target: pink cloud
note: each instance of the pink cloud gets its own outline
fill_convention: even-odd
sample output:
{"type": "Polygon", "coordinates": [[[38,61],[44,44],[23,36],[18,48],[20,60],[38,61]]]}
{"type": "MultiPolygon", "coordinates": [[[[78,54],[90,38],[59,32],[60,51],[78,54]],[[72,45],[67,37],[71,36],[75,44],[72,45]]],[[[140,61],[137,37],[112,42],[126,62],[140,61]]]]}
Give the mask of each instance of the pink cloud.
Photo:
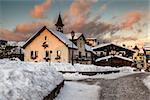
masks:
{"type": "Polygon", "coordinates": [[[127,13],[127,14],[124,19],[124,21],[125,22],[121,23],[121,27],[125,29],[131,29],[134,24],[140,21],[141,17],[142,17],[142,13],[133,11],[134,12],[131,12],[127,13]]]}
{"type": "Polygon", "coordinates": [[[32,9],[30,13],[33,18],[40,18],[44,17],[44,14],[48,9],[51,5],[52,4],[52,0],[45,0],[45,2],[41,4],[37,5],[35,5],[33,9],[32,9]]]}

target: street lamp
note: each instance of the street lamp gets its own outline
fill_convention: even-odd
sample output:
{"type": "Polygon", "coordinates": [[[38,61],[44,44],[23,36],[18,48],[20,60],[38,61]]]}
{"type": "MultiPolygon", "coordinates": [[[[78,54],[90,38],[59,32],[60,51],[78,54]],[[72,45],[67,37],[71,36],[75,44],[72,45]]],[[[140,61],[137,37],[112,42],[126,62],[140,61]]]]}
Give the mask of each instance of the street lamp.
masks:
{"type": "Polygon", "coordinates": [[[71,31],[72,43],[72,65],[74,65],[73,60],[73,41],[75,34],[75,32],[73,31],[71,31]]]}

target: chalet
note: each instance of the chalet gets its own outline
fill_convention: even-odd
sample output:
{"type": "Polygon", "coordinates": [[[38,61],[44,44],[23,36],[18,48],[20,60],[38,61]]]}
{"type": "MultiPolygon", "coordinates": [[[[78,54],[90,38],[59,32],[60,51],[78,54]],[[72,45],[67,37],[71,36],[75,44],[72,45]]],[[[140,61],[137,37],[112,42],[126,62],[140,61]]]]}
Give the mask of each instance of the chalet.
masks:
{"type": "Polygon", "coordinates": [[[73,50],[77,49],[77,46],[71,42],[64,34],[58,31],[54,31],[50,29],[45,26],[41,28],[32,36],[32,37],[27,40],[23,47],[24,49],[24,60],[27,61],[33,61],[37,62],[44,61],[61,62],[70,62],[70,60],[69,56],[71,52],[72,48],[73,50]],[[71,45],[73,44],[73,46],[71,45]]]}
{"type": "Polygon", "coordinates": [[[4,40],[0,42],[0,59],[7,58],[20,58],[18,59],[23,60],[24,56],[23,58],[23,51],[21,47],[23,43],[23,42],[8,41],[6,41],[4,40]]]}
{"type": "Polygon", "coordinates": [[[133,58],[135,62],[136,66],[138,69],[142,69],[145,65],[144,64],[145,60],[144,62],[145,58],[144,50],[140,48],[139,48],[136,46],[132,49],[136,51],[135,52],[133,55],[133,58]]]}
{"type": "MultiPolygon", "coordinates": [[[[78,49],[74,51],[74,55],[73,59],[74,57],[74,62],[84,64],[89,64],[93,63],[93,56],[94,54],[92,49],[91,46],[87,45],[86,42],[85,38],[83,34],[84,33],[75,33],[74,40],[73,38],[73,42],[78,48],[78,49]]],[[[68,34],[66,35],[69,40],[71,40],[71,34],[68,34]]]]}
{"type": "Polygon", "coordinates": [[[95,62],[96,65],[105,66],[114,66],[118,67],[123,66],[131,66],[134,61],[132,58],[133,54],[134,52],[135,54],[135,51],[121,46],[117,45],[113,43],[105,43],[107,44],[103,44],[93,47],[93,51],[95,51],[97,56],[95,62]]]}
{"type": "Polygon", "coordinates": [[[57,32],[45,26],[41,27],[34,35],[27,40],[23,47],[24,49],[24,60],[27,61],[41,62],[43,61],[60,62],[71,63],[73,59],[74,64],[75,63],[79,63],[90,64],[92,63],[92,51],[91,47],[85,44],[85,38],[82,33],[75,33],[75,35],[73,39],[70,37],[72,37],[71,34],[68,34],[64,33],[63,28],[64,25],[61,18],[60,13],[58,19],[58,20],[56,24],[55,24],[57,32]]]}
{"type": "Polygon", "coordinates": [[[146,44],[144,47],[146,55],[147,62],[150,64],[150,44],[146,44]]]}
{"type": "Polygon", "coordinates": [[[150,71],[150,44],[146,44],[144,47],[144,51],[146,56],[146,60],[147,66],[144,68],[149,71],[150,71]]]}

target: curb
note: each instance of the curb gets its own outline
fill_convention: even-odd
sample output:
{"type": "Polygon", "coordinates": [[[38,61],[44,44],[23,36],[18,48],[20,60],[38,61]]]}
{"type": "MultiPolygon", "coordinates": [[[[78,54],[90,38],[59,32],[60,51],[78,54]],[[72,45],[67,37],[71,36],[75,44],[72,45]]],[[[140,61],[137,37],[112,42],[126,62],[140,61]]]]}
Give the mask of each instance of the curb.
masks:
{"type": "Polygon", "coordinates": [[[59,84],[58,84],[56,88],[52,91],[49,93],[51,94],[48,94],[45,98],[44,96],[43,100],[52,100],[59,94],[60,90],[64,85],[64,80],[59,84]]]}

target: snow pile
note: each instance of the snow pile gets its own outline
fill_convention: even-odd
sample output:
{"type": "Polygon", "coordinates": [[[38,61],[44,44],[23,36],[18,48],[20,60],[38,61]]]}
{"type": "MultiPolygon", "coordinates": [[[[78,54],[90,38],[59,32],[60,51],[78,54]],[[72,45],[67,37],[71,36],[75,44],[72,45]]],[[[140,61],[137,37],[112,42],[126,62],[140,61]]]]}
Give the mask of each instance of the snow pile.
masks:
{"type": "Polygon", "coordinates": [[[105,71],[111,71],[120,70],[122,72],[131,72],[135,69],[127,66],[126,66],[118,68],[115,67],[105,66],[106,67],[102,66],[89,65],[79,64],[75,64],[73,67],[71,64],[67,63],[52,63],[51,66],[52,66],[58,71],[65,71],[80,72],[86,72],[93,71],[91,72],[105,71]]]}
{"type": "Polygon", "coordinates": [[[110,79],[114,79],[124,76],[136,73],[137,73],[139,72],[134,72],[134,68],[128,67],[113,68],[111,67],[102,67],[101,69],[101,67],[98,69],[96,70],[103,71],[116,70],[114,69],[119,70],[121,71],[118,73],[104,74],[99,74],[92,76],[83,75],[76,72],[77,73],[74,73],[70,74],[72,73],[67,73],[63,74],[63,75],[66,81],[67,80],[80,80],[90,78],[97,78],[110,79]]]}
{"type": "Polygon", "coordinates": [[[66,81],[67,80],[79,80],[88,79],[92,78],[90,79],[96,78],[96,79],[100,78],[107,79],[114,79],[125,76],[137,73],[138,72],[119,72],[121,73],[117,73],[105,74],[99,74],[91,76],[83,75],[78,73],[74,73],[70,74],[72,73],[67,73],[63,74],[63,75],[66,81]]]}
{"type": "Polygon", "coordinates": [[[12,46],[17,46],[22,47],[23,46],[25,42],[24,41],[20,42],[13,41],[9,41],[8,40],[7,45],[12,46]]]}
{"type": "Polygon", "coordinates": [[[149,88],[150,91],[150,74],[148,77],[145,77],[147,78],[143,80],[144,84],[149,88]]]}
{"type": "Polygon", "coordinates": [[[81,72],[84,71],[94,71],[92,72],[97,71],[95,72],[100,71],[111,71],[120,70],[122,72],[126,72],[133,71],[133,68],[125,66],[126,67],[115,68],[117,67],[105,66],[106,67],[102,66],[88,65],[77,64],[74,66],[76,70],[81,72]]]}
{"type": "Polygon", "coordinates": [[[67,80],[79,80],[86,79],[92,77],[92,76],[83,75],[78,73],[67,73],[63,74],[64,79],[67,80]]]}
{"type": "Polygon", "coordinates": [[[124,67],[116,68],[121,71],[119,72],[128,72],[126,73],[131,72],[135,72],[133,71],[137,68],[133,68],[129,66],[125,66],[124,67]]]}
{"type": "Polygon", "coordinates": [[[91,85],[75,82],[65,82],[65,83],[64,87],[60,93],[56,98],[55,100],[99,100],[99,95],[100,87],[95,85],[91,85]]]}
{"type": "Polygon", "coordinates": [[[0,100],[41,100],[46,96],[59,84],[63,81],[63,77],[62,74],[58,73],[55,69],[49,66],[48,63],[30,63],[18,61],[10,61],[7,59],[3,60],[0,60],[0,100]]]}
{"type": "Polygon", "coordinates": [[[75,71],[77,70],[73,67],[75,66],[73,66],[69,63],[51,63],[52,68],[53,67],[58,71],[75,71]]]}

